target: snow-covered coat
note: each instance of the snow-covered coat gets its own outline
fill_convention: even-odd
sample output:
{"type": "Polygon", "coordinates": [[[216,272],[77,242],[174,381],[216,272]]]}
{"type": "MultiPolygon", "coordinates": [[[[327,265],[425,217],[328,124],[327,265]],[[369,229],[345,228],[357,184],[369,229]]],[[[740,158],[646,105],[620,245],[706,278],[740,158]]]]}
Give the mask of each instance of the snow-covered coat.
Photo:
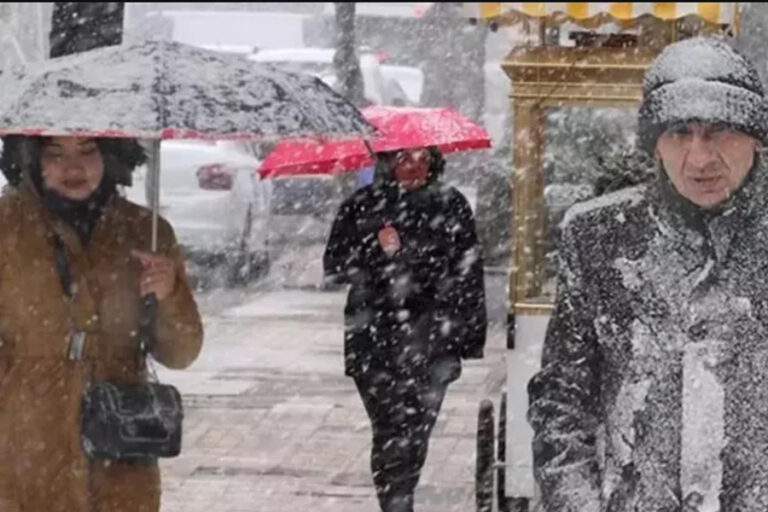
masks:
{"type": "MultiPolygon", "coordinates": [[[[29,179],[0,200],[0,512],[158,512],[160,500],[160,483],[157,463],[135,464],[89,460],[82,452],[80,436],[80,402],[87,383],[105,380],[134,383],[145,378],[137,360],[135,332],[139,323],[142,303],[139,292],[140,263],[131,254],[131,249],[148,250],[151,230],[150,212],[119,197],[112,197],[95,227],[88,247],[82,245],[75,231],[45,209],[29,179]],[[75,292],[70,316],[56,268],[51,231],[59,233],[64,242],[75,292]],[[83,361],[68,361],[67,354],[70,319],[87,335],[83,361]]],[[[152,352],[156,359],[170,368],[185,368],[195,359],[201,347],[202,328],[198,310],[186,280],[178,248],[171,226],[162,219],[159,226],[159,252],[176,260],[178,271],[177,287],[171,296],[159,302],[157,325],[157,343],[152,352]]]]}
{"type": "Polygon", "coordinates": [[[363,187],[344,202],[333,224],[324,257],[325,275],[351,285],[345,310],[345,373],[352,376],[383,370],[422,376],[427,369],[436,371],[445,382],[459,378],[461,358],[482,358],[487,329],[482,257],[471,208],[466,199],[454,188],[435,180],[418,190],[404,193],[390,180],[363,187]],[[387,227],[397,231],[401,246],[392,254],[386,254],[379,242],[379,231],[387,227]]]}
{"type": "Polygon", "coordinates": [[[768,510],[768,193],[766,169],[756,164],[740,190],[715,212],[705,213],[679,196],[665,177],[652,184],[622,191],[573,207],[564,220],[557,302],[546,336],[541,370],[529,383],[529,420],[534,429],[534,464],[543,512],[735,512],[768,510]]]}

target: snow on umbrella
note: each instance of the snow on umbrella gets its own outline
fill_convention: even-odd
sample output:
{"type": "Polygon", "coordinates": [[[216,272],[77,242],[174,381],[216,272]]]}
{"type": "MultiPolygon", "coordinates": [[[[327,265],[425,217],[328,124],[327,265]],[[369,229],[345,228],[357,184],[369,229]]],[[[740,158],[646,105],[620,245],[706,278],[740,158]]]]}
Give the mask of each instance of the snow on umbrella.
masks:
{"type": "MultiPolygon", "coordinates": [[[[475,149],[483,149],[491,146],[491,139],[486,130],[452,109],[446,108],[406,108],[377,106],[363,109],[363,116],[380,131],[369,142],[370,148],[375,152],[393,151],[402,149],[435,146],[445,153],[475,149]]],[[[373,165],[373,159],[365,143],[359,140],[319,141],[291,140],[280,141],[258,169],[262,178],[285,175],[330,174],[359,169],[373,165]]]]}
{"type": "Polygon", "coordinates": [[[148,41],[134,45],[103,48],[8,71],[0,75],[0,135],[52,136],[60,135],[151,139],[155,141],[151,168],[153,223],[152,250],[156,248],[159,143],[161,139],[188,138],[278,140],[287,136],[301,138],[358,137],[375,131],[354,106],[318,79],[308,75],[284,72],[265,64],[256,63],[239,56],[227,55],[168,41],[148,41]]]}
{"type": "Polygon", "coordinates": [[[0,133],[30,135],[76,135],[148,138],[266,139],[271,140],[287,136],[298,137],[345,136],[370,133],[371,127],[354,106],[314,76],[286,72],[237,56],[218,53],[168,41],[149,41],[129,46],[114,46],[61,58],[4,73],[0,79],[0,133]]]}

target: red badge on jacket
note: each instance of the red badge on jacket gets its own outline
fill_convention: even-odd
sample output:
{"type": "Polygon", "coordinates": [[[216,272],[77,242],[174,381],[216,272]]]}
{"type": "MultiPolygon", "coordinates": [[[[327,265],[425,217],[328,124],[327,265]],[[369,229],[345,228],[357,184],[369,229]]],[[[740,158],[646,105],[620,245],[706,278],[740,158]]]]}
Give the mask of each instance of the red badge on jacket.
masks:
{"type": "Polygon", "coordinates": [[[379,230],[378,236],[379,242],[384,252],[390,256],[397,252],[401,247],[401,241],[397,230],[391,226],[386,226],[379,230]]]}

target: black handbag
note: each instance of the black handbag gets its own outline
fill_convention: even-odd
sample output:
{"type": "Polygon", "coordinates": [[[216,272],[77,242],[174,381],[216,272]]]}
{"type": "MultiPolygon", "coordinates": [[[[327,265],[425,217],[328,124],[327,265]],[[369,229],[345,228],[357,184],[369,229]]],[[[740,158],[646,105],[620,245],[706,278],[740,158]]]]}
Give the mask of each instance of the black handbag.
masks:
{"type": "Polygon", "coordinates": [[[81,438],[84,451],[91,459],[138,460],[177,456],[180,452],[183,414],[181,397],[174,386],[152,383],[130,385],[102,382],[91,387],[84,395],[82,401],[82,413],[81,438]]]}
{"type": "MultiPolygon", "coordinates": [[[[107,381],[89,385],[82,398],[81,413],[81,442],[84,451],[90,459],[105,459],[130,462],[150,461],[159,457],[175,457],[181,452],[183,406],[180,394],[174,386],[157,383],[126,384],[107,381]]],[[[146,299],[137,337],[137,355],[141,369],[146,367],[146,358],[154,338],[157,303],[155,296],[146,299]]],[[[70,305],[74,296],[64,244],[58,235],[53,235],[57,269],[65,296],[70,305]]],[[[86,337],[73,326],[69,352],[70,359],[81,359],[86,337]]]]}

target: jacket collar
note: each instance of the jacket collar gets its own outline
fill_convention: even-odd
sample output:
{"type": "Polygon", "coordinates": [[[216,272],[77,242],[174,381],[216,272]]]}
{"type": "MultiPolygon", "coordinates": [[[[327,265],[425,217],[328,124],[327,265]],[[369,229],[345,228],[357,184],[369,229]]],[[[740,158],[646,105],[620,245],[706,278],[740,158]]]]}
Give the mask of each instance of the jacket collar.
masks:
{"type": "MultiPolygon", "coordinates": [[[[23,207],[33,220],[41,222],[46,226],[52,235],[58,235],[70,249],[78,253],[85,252],[85,246],[76,230],[68,223],[44,206],[43,201],[39,192],[28,174],[24,173],[17,190],[23,207]]],[[[101,236],[102,232],[111,222],[112,218],[115,214],[115,203],[117,199],[117,194],[113,194],[103,207],[102,213],[91,234],[91,245],[101,236]]]]}

